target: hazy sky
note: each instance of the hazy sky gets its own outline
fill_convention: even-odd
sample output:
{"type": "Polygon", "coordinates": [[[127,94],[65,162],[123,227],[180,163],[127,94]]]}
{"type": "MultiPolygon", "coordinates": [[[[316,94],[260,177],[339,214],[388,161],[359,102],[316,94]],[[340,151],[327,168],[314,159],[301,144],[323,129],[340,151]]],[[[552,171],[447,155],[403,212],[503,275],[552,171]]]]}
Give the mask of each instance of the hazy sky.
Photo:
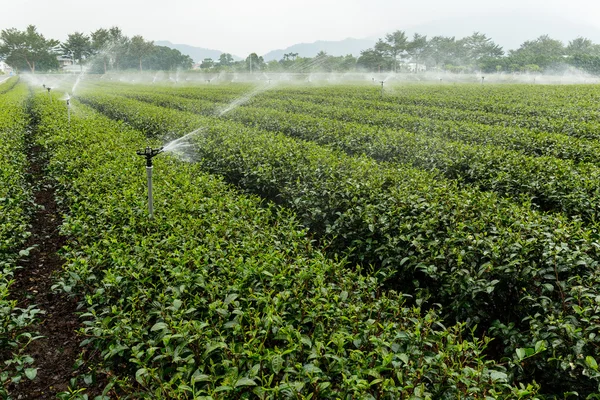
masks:
{"type": "Polygon", "coordinates": [[[319,40],[339,40],[349,37],[359,38],[377,36],[398,29],[408,29],[413,25],[449,17],[501,13],[512,11],[536,11],[556,15],[600,29],[600,0],[500,0],[496,1],[456,0],[401,1],[397,0],[346,0],[342,1],[320,0],[287,1],[259,0],[118,0],[87,1],[83,0],[3,0],[0,4],[0,29],[15,27],[22,30],[29,24],[37,25],[38,30],[48,38],[65,40],[68,34],[77,31],[87,33],[102,27],[118,26],[129,36],[140,34],[149,40],[164,40],[220,50],[242,56],[252,52],[261,54],[297,43],[319,40]]]}

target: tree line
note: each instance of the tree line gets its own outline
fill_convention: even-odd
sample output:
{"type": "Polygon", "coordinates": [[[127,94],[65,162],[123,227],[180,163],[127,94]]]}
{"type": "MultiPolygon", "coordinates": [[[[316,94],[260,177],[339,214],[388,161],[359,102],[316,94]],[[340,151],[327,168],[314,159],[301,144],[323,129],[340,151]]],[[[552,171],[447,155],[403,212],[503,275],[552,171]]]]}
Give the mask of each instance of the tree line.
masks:
{"type": "Polygon", "coordinates": [[[192,67],[193,61],[189,56],[181,54],[178,50],[156,45],[151,41],[147,41],[140,35],[136,35],[130,38],[124,34],[120,28],[114,27],[108,29],[102,28],[92,32],[88,35],[80,32],[69,34],[66,41],[62,42],[52,39],[46,39],[37,29],[34,25],[30,25],[23,31],[13,28],[2,30],[0,34],[0,59],[4,59],[6,63],[17,70],[30,72],[60,70],[60,65],[57,56],[62,56],[81,66],[87,65],[89,72],[105,73],[111,70],[124,70],[128,69],[149,70],[165,70],[188,69],[192,67]]]}
{"type": "MultiPolygon", "coordinates": [[[[397,72],[444,71],[460,73],[465,72],[560,72],[572,66],[593,74],[600,74],[600,45],[586,38],[578,37],[566,44],[547,35],[523,42],[518,49],[506,51],[485,34],[478,32],[463,38],[440,36],[429,37],[417,33],[410,37],[404,31],[398,30],[379,39],[373,47],[362,51],[358,57],[352,55],[332,56],[322,51],[314,57],[302,57],[297,53],[286,53],[281,59],[267,62],[255,53],[251,53],[244,60],[236,61],[230,53],[222,53],[217,61],[207,57],[198,65],[201,71],[249,72],[253,73],[268,72],[348,72],[352,71],[397,72]]],[[[105,73],[111,70],[161,70],[192,69],[193,60],[177,50],[162,46],[157,46],[138,35],[129,38],[117,27],[96,30],[87,35],[78,31],[69,35],[65,42],[45,38],[32,24],[22,31],[15,28],[1,30],[0,35],[0,58],[17,70],[34,72],[60,69],[57,54],[68,58],[81,66],[88,64],[89,72],[105,73]]]]}
{"type": "Polygon", "coordinates": [[[553,39],[547,35],[543,35],[534,40],[529,40],[522,43],[519,48],[507,52],[483,33],[477,32],[468,37],[457,39],[455,37],[435,36],[429,39],[425,36],[417,33],[410,39],[404,31],[397,30],[378,40],[374,47],[363,51],[357,61],[358,65],[369,70],[384,69],[390,71],[409,68],[413,72],[417,70],[416,65],[423,65],[429,70],[442,70],[456,72],[523,72],[560,71],[572,65],[594,74],[600,73],[600,45],[593,43],[589,38],[577,37],[565,45],[559,40],[553,39]]]}
{"type": "Polygon", "coordinates": [[[255,53],[250,54],[245,60],[235,62],[230,53],[221,54],[219,60],[208,58],[202,61],[200,68],[206,71],[247,72],[344,72],[352,71],[399,72],[441,71],[459,73],[483,72],[487,73],[496,72],[522,73],[535,72],[561,72],[570,67],[576,67],[592,74],[600,74],[600,45],[593,43],[590,39],[578,37],[570,41],[567,45],[546,35],[522,43],[518,49],[506,51],[485,34],[478,32],[463,38],[440,36],[429,37],[417,33],[410,37],[403,31],[398,30],[378,40],[374,47],[361,51],[360,56],[332,56],[320,51],[315,57],[301,57],[296,53],[287,53],[279,60],[265,61],[255,53]]]}

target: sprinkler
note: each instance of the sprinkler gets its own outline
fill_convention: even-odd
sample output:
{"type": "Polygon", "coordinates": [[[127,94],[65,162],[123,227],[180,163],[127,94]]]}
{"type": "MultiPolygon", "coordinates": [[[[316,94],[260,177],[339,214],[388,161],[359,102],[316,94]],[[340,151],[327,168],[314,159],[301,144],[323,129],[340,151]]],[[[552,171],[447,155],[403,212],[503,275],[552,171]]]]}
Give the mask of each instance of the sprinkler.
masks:
{"type": "Polygon", "coordinates": [[[149,216],[152,220],[154,214],[153,203],[152,180],[152,168],[153,170],[152,158],[163,152],[164,147],[157,149],[153,149],[147,146],[146,149],[137,151],[136,154],[146,158],[147,184],[148,182],[148,204],[149,216]]]}
{"type": "Polygon", "coordinates": [[[484,82],[485,77],[483,76],[481,76],[481,83],[483,86],[484,82]]]}
{"type": "Polygon", "coordinates": [[[70,126],[71,118],[71,114],[70,107],[71,107],[70,103],[70,99],[68,99],[70,98],[66,99],[66,103],[68,112],[68,122],[70,126]]]}
{"type": "Polygon", "coordinates": [[[51,87],[46,87],[48,94],[49,99],[50,97],[50,102],[52,102],[52,96],[50,95],[51,87]]]}
{"type": "Polygon", "coordinates": [[[384,85],[385,81],[380,81],[381,85],[381,96],[383,99],[384,93],[384,85]]]}

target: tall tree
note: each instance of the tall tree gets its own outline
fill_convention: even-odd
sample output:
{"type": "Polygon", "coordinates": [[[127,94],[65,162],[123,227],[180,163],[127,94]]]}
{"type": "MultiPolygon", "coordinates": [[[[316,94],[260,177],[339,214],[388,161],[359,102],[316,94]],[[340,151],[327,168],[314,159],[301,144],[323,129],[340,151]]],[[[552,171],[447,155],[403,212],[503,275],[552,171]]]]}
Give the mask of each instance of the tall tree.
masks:
{"type": "Polygon", "coordinates": [[[109,29],[109,34],[110,38],[109,43],[109,51],[111,55],[111,59],[110,62],[115,69],[119,69],[119,67],[121,60],[126,57],[129,47],[130,39],[122,33],[122,31],[118,26],[114,26],[109,29]]]}
{"type": "Polygon", "coordinates": [[[357,67],[366,69],[370,71],[380,71],[381,67],[385,68],[389,64],[389,60],[384,57],[384,53],[376,48],[361,51],[361,54],[356,63],[357,67]]]}
{"type": "Polygon", "coordinates": [[[15,28],[3,30],[0,34],[0,56],[5,58],[6,63],[18,69],[23,69],[28,68],[34,74],[36,70],[36,65],[43,65],[44,69],[58,68],[58,62],[55,56],[55,47],[59,45],[59,41],[51,39],[47,40],[44,36],[39,33],[34,25],[29,25],[25,31],[20,31],[15,28]]]}
{"type": "Polygon", "coordinates": [[[229,53],[223,53],[219,55],[218,65],[222,67],[227,67],[232,65],[234,61],[233,56],[229,53]]]}
{"type": "Polygon", "coordinates": [[[251,72],[261,70],[264,68],[264,60],[262,56],[259,57],[256,53],[252,53],[246,58],[245,62],[247,70],[251,72]]]}
{"type": "Polygon", "coordinates": [[[428,45],[427,36],[415,33],[412,40],[408,43],[407,48],[407,52],[410,56],[413,63],[415,63],[415,67],[414,72],[417,73],[419,69],[419,63],[421,63],[423,57],[428,49],[428,45]]]}
{"type": "Polygon", "coordinates": [[[579,37],[575,39],[570,41],[566,48],[566,53],[570,56],[574,56],[591,55],[596,56],[600,55],[600,46],[595,44],[588,38],[579,37]]]}
{"type": "Polygon", "coordinates": [[[374,48],[384,54],[384,56],[388,58],[392,64],[392,69],[395,73],[397,70],[398,58],[404,56],[409,46],[409,41],[404,31],[396,30],[395,32],[387,34],[386,33],[385,40],[379,40],[376,44],[374,48]]]}
{"type": "Polygon", "coordinates": [[[109,47],[111,41],[111,37],[110,33],[107,29],[101,28],[91,33],[91,48],[92,54],[97,56],[98,58],[102,60],[104,75],[107,71],[107,66],[110,59],[107,51],[109,47]]]}
{"type": "Polygon", "coordinates": [[[134,58],[139,61],[139,70],[142,71],[142,63],[143,59],[147,57],[152,53],[154,46],[152,41],[146,41],[141,35],[137,35],[132,37],[128,47],[129,53],[134,58]]]}
{"type": "Polygon", "coordinates": [[[542,35],[536,39],[524,42],[518,49],[510,52],[509,56],[511,64],[514,64],[523,67],[526,65],[537,65],[544,69],[563,62],[566,51],[562,42],[551,38],[547,35],[542,35]]]}
{"type": "Polygon", "coordinates": [[[92,45],[89,37],[80,32],[76,32],[68,35],[67,41],[60,45],[63,55],[70,56],[79,63],[81,70],[83,67],[83,60],[92,54],[92,45]]]}
{"type": "Polygon", "coordinates": [[[491,38],[489,38],[484,34],[475,31],[471,36],[464,38],[464,42],[468,57],[471,62],[477,63],[484,58],[498,58],[503,56],[504,54],[502,47],[494,43],[491,38]]]}

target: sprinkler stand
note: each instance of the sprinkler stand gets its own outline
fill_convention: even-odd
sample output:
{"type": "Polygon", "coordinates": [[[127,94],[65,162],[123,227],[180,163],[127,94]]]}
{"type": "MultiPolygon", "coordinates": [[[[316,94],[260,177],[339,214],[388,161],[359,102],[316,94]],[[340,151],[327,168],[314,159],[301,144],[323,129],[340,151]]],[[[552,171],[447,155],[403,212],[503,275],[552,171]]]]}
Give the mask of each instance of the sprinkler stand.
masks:
{"type": "Polygon", "coordinates": [[[70,99],[67,99],[66,102],[68,113],[68,122],[70,126],[71,119],[70,104],[70,99]]]}
{"type": "Polygon", "coordinates": [[[146,158],[147,183],[148,185],[148,205],[149,215],[150,219],[153,219],[154,210],[153,205],[152,173],[153,167],[152,158],[164,151],[162,147],[158,149],[153,149],[147,146],[146,149],[135,152],[138,155],[146,158]]]}

